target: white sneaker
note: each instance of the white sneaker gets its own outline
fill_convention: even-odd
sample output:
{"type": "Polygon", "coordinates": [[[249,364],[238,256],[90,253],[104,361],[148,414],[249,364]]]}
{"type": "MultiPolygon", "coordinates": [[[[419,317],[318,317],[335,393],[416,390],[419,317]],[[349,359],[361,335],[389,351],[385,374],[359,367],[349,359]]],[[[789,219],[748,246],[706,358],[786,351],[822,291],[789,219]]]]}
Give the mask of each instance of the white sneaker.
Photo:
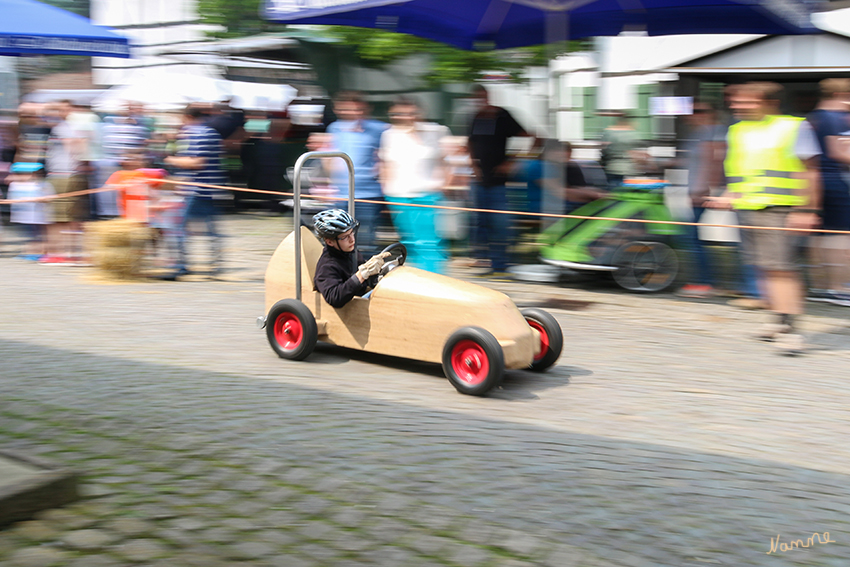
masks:
{"type": "Polygon", "coordinates": [[[844,292],[832,290],[827,290],[825,297],[821,300],[828,303],[841,306],[850,307],[850,294],[844,292]]]}
{"type": "Polygon", "coordinates": [[[804,338],[802,335],[790,332],[786,332],[776,335],[774,344],[780,353],[789,356],[795,356],[803,354],[806,350],[806,346],[804,338]]]}

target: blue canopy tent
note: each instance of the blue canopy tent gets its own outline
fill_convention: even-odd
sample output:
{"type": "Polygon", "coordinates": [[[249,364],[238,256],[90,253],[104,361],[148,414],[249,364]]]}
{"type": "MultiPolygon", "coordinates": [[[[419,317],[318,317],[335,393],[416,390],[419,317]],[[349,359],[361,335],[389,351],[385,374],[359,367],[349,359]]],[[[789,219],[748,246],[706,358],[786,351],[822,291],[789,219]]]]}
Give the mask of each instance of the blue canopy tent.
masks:
{"type": "Polygon", "coordinates": [[[129,58],[130,52],[128,39],[102,26],[94,25],[86,18],[58,8],[32,0],[0,0],[0,56],[45,55],[72,55],[129,58]]]}
{"type": "Polygon", "coordinates": [[[265,0],[264,17],[273,22],[336,25],[377,28],[419,36],[469,50],[485,48],[502,49],[597,36],[613,36],[625,31],[644,31],[649,35],[733,33],[786,34],[815,33],[819,31],[811,22],[811,13],[817,3],[806,0],[333,0],[265,0]]]}

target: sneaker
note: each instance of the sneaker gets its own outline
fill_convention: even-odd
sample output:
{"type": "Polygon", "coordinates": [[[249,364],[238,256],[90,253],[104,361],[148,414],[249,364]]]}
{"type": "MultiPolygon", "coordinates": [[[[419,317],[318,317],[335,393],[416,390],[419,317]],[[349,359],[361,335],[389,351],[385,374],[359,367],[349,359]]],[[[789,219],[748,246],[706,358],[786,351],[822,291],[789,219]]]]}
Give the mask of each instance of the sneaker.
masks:
{"type": "Polygon", "coordinates": [[[167,273],[157,276],[157,279],[168,281],[175,281],[179,278],[189,275],[190,271],[184,268],[167,272],[167,273]]]}
{"type": "Polygon", "coordinates": [[[734,299],[727,302],[728,305],[748,310],[763,310],[768,309],[768,304],[764,300],[756,298],[741,298],[737,299],[734,299]]]}
{"type": "Polygon", "coordinates": [[[822,301],[835,305],[850,307],[850,294],[833,290],[827,290],[824,298],[820,301],[822,301]]]}
{"type": "Polygon", "coordinates": [[[781,335],[788,334],[792,331],[790,325],[779,323],[768,323],[761,326],[755,335],[757,339],[768,342],[776,340],[781,335]]]}
{"type": "Polygon", "coordinates": [[[816,302],[827,302],[830,292],[829,290],[813,288],[808,290],[806,296],[806,300],[816,302]]]}
{"type": "Polygon", "coordinates": [[[703,284],[686,284],[675,293],[678,297],[700,299],[714,297],[717,293],[716,291],[712,286],[703,284]]]}
{"type": "Polygon", "coordinates": [[[39,258],[38,262],[43,264],[62,265],[67,265],[71,263],[69,259],[63,256],[53,255],[46,255],[39,258]]]}
{"type": "Polygon", "coordinates": [[[784,332],[777,335],[774,343],[778,351],[782,354],[789,356],[795,356],[803,354],[806,349],[805,341],[802,335],[790,332],[784,332]]]}

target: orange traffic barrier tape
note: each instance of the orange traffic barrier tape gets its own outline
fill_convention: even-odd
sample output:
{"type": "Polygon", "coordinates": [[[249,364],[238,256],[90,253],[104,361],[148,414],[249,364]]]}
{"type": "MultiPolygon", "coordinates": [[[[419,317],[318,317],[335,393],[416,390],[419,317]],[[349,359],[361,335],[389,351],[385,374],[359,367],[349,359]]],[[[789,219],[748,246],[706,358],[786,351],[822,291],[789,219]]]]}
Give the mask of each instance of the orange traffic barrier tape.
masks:
{"type": "MultiPolygon", "coordinates": [[[[808,228],[764,227],[734,224],[726,224],[704,223],[685,221],[671,221],[563,214],[525,212],[484,209],[438,205],[413,204],[409,203],[393,205],[399,206],[427,208],[443,210],[501,214],[532,217],[564,219],[597,220],[684,226],[699,226],[756,230],[764,230],[828,234],[850,234],[850,231],[808,228]]],[[[293,192],[280,192],[175,180],[166,178],[161,181],[173,185],[270,195],[281,197],[295,197],[293,192]]],[[[48,201],[56,199],[75,197],[91,194],[118,190],[121,186],[112,185],[103,187],[41,197],[16,200],[0,200],[0,204],[7,204],[48,201]]],[[[309,199],[336,202],[347,202],[347,198],[313,195],[306,195],[309,199]]],[[[387,204],[384,200],[354,199],[355,203],[387,204]]]]}

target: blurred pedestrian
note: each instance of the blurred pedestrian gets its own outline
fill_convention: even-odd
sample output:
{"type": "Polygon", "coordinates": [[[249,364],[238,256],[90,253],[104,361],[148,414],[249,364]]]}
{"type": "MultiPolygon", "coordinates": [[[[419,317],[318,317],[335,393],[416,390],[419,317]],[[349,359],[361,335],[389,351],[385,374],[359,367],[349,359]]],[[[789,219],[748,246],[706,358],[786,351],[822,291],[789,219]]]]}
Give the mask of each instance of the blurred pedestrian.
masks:
{"type": "MultiPolygon", "coordinates": [[[[278,193],[286,192],[292,188],[286,178],[288,165],[285,152],[286,148],[285,139],[291,123],[287,115],[283,114],[269,117],[264,121],[267,127],[259,131],[247,132],[240,153],[246,181],[249,188],[278,193]]],[[[270,195],[265,198],[265,206],[269,212],[279,212],[281,196],[270,195]]]]}
{"type": "MultiPolygon", "coordinates": [[[[221,185],[225,180],[221,165],[222,153],[222,140],[217,132],[204,124],[205,115],[202,109],[190,105],[183,111],[183,124],[178,135],[177,148],[175,155],[165,158],[165,163],[174,169],[175,176],[184,181],[190,181],[204,184],[221,185]]],[[[190,220],[203,222],[206,226],[206,233],[210,238],[212,274],[217,274],[221,270],[222,259],[221,236],[217,228],[215,218],[217,213],[213,199],[213,189],[196,186],[185,186],[187,195],[178,231],[177,244],[177,262],[167,279],[174,279],[189,273],[186,247],[187,233],[187,226],[190,220]]]]}
{"type": "MultiPolygon", "coordinates": [[[[506,187],[506,182],[513,164],[507,153],[507,139],[519,136],[530,136],[507,110],[490,103],[488,92],[484,85],[474,85],[472,95],[479,105],[469,129],[468,145],[475,176],[471,188],[475,209],[509,211],[506,187]]],[[[507,271],[509,261],[507,252],[511,219],[507,214],[479,212],[473,225],[471,240],[474,255],[480,259],[488,261],[491,272],[497,275],[507,271]]]]}
{"type": "MultiPolygon", "coordinates": [[[[86,153],[86,143],[85,134],[78,132],[68,118],[73,108],[71,101],[63,100],[55,105],[53,111],[58,122],[53,126],[48,142],[46,167],[48,172],[48,180],[58,195],[80,191],[88,188],[88,171],[81,170],[82,160],[86,153]]],[[[53,202],[53,223],[48,227],[47,246],[47,254],[39,261],[51,264],[66,264],[74,262],[75,249],[74,236],[80,233],[79,221],[89,219],[88,199],[83,200],[78,196],[56,198],[53,202]]]]}
{"type": "Polygon", "coordinates": [[[438,124],[421,120],[421,110],[414,100],[402,97],[393,102],[389,110],[391,127],[382,134],[379,154],[381,167],[381,185],[392,216],[393,222],[407,251],[406,264],[436,273],[444,273],[447,256],[444,246],[436,231],[436,218],[439,211],[435,209],[408,205],[442,205],[442,188],[446,185],[446,170],[441,140],[450,133],[447,128],[438,124]]]}
{"type": "MultiPolygon", "coordinates": [[[[822,152],[819,164],[822,186],[821,228],[831,230],[850,231],[850,187],[848,183],[850,156],[850,79],[826,79],[820,83],[822,99],[816,109],[807,117],[817,136],[822,152]]],[[[811,290],[810,299],[850,307],[850,234],[822,234],[810,238],[819,258],[819,262],[823,267],[823,281],[818,288],[811,290]]]]}
{"type": "MultiPolygon", "coordinates": [[[[754,231],[740,231],[740,240],[735,248],[735,259],[737,263],[739,279],[739,287],[738,291],[743,297],[732,299],[727,303],[732,306],[748,310],[759,310],[768,309],[768,304],[765,298],[764,283],[760,270],[755,264],[754,244],[753,239],[754,231]]],[[[719,113],[720,121],[725,129],[724,139],[728,139],[728,129],[740,120],[732,110],[732,101],[735,94],[741,86],[740,84],[730,84],[723,89],[724,107],[719,113]]],[[[739,214],[735,213],[731,223],[741,225],[742,221],[739,214]]],[[[725,188],[726,181],[724,173],[723,183],[725,188]]]]}
{"type": "MultiPolygon", "coordinates": [[[[37,261],[45,254],[45,245],[46,227],[51,221],[51,208],[49,203],[44,201],[13,202],[10,208],[10,223],[21,225],[25,238],[25,245],[18,258],[37,261]]],[[[45,172],[43,164],[36,162],[17,162],[10,167],[9,190],[8,196],[10,200],[26,200],[52,196],[54,192],[53,188],[45,179],[45,172]]]]}
{"type": "MultiPolygon", "coordinates": [[[[150,131],[147,125],[142,123],[142,117],[138,115],[141,107],[133,103],[127,103],[118,115],[107,117],[101,127],[101,156],[98,166],[97,186],[104,186],[111,175],[121,168],[121,163],[125,156],[133,152],[145,150],[150,138],[150,131]]],[[[96,213],[99,218],[111,218],[119,215],[117,196],[114,192],[103,192],[95,195],[96,213]]]]}
{"type": "MultiPolygon", "coordinates": [[[[368,118],[368,105],[360,92],[344,91],[338,94],[334,100],[334,111],[338,119],[329,125],[326,131],[333,135],[333,149],[347,154],[352,160],[354,167],[355,198],[373,201],[369,203],[360,202],[355,204],[356,217],[360,223],[358,246],[365,255],[370,255],[374,252],[375,242],[375,235],[383,208],[383,194],[379,179],[378,153],[382,133],[390,126],[386,123],[368,118]]],[[[331,180],[339,199],[348,199],[348,173],[345,164],[336,158],[329,162],[331,169],[331,180]]]]}
{"type": "Polygon", "coordinates": [[[16,152],[12,161],[24,163],[46,163],[47,148],[50,136],[51,128],[43,119],[41,105],[33,103],[22,103],[18,109],[18,136],[16,152]]]}
{"type": "Polygon", "coordinates": [[[603,130],[601,141],[602,145],[600,163],[604,169],[611,189],[615,189],[622,185],[624,178],[633,177],[639,173],[639,169],[636,164],[639,158],[642,141],[639,135],[635,130],[628,116],[624,113],[618,113],[614,124],[603,130]]]}
{"type": "Polygon", "coordinates": [[[544,150],[539,161],[539,167],[532,172],[539,174],[535,181],[553,196],[554,200],[563,204],[559,213],[568,214],[588,202],[607,197],[609,192],[592,186],[588,183],[580,166],[573,159],[573,150],[572,145],[569,141],[546,140],[543,146],[544,150]]]}
{"type": "MultiPolygon", "coordinates": [[[[712,189],[721,187],[723,175],[723,160],[726,144],[725,140],[726,130],[718,121],[715,111],[708,103],[694,103],[693,113],[686,118],[690,126],[689,139],[685,146],[689,196],[692,208],[692,219],[698,222],[705,211],[705,199],[711,196],[712,189]]],[[[685,247],[691,254],[691,270],[689,282],[678,291],[679,296],[691,298],[707,298],[717,294],[717,282],[709,251],[700,238],[697,226],[686,226],[684,232],[685,247]]]]}
{"type": "MultiPolygon", "coordinates": [[[[728,129],[728,150],[724,164],[727,177],[727,191],[723,196],[711,198],[707,203],[715,207],[733,207],[745,225],[770,228],[813,228],[819,224],[818,212],[820,204],[818,191],[817,158],[820,152],[814,133],[803,119],[779,114],[779,99],[782,87],[774,83],[756,82],[743,85],[732,95],[732,109],[740,121],[728,129]]],[[[774,342],[784,354],[800,354],[805,350],[804,339],[798,332],[796,318],[803,313],[803,297],[802,280],[796,254],[800,233],[776,230],[747,229],[752,231],[756,264],[763,271],[769,307],[776,319],[759,330],[758,338],[774,342]]]]}

